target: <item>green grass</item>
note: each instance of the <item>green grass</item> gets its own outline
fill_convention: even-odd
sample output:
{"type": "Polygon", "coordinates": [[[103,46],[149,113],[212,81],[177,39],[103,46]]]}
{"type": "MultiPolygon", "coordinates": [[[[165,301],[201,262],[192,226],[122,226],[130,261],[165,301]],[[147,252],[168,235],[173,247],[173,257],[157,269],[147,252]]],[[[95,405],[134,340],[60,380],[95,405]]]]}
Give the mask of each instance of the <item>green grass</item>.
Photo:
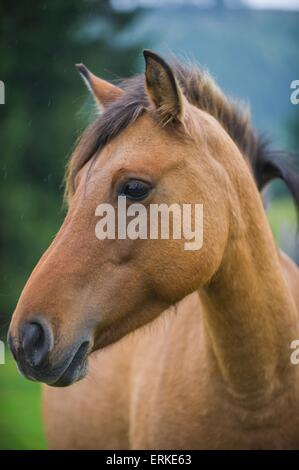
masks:
{"type": "Polygon", "coordinates": [[[43,434],[40,407],[40,397],[41,389],[40,385],[29,381],[22,377],[17,370],[16,365],[10,354],[6,351],[6,363],[0,366],[0,449],[46,449],[46,444],[43,434]]]}
{"type": "Polygon", "coordinates": [[[280,246],[281,240],[281,230],[283,226],[287,226],[295,237],[296,225],[297,222],[296,217],[296,213],[294,205],[290,197],[284,197],[282,198],[273,200],[267,209],[267,214],[275,239],[280,246]]]}
{"type": "MultiPolygon", "coordinates": [[[[12,358],[8,352],[6,352],[6,365],[0,365],[0,449],[46,449],[46,444],[43,434],[40,407],[40,395],[41,389],[40,385],[27,380],[20,375],[12,358]]],[[[268,216],[276,239],[279,243],[280,235],[280,229],[283,223],[287,223],[291,227],[295,227],[296,221],[296,214],[291,199],[287,198],[276,199],[267,210],[268,216]]]]}

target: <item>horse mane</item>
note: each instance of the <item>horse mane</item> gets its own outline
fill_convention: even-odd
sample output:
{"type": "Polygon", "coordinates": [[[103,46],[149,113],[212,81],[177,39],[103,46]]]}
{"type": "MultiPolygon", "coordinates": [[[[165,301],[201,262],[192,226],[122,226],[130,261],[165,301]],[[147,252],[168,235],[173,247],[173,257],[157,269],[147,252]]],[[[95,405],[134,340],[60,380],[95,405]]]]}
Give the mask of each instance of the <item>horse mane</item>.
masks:
{"type": "MultiPolygon", "coordinates": [[[[222,92],[208,72],[193,65],[189,66],[173,61],[172,69],[186,97],[190,103],[202,110],[207,112],[217,119],[236,144],[244,157],[248,162],[259,190],[263,189],[267,183],[276,178],[282,179],[290,190],[298,210],[299,206],[299,174],[295,172],[286,152],[274,152],[267,141],[256,133],[252,125],[249,110],[245,105],[229,98],[222,92]]],[[[143,74],[121,81],[117,84],[125,92],[117,101],[113,103],[83,132],[69,161],[66,173],[66,197],[68,201],[74,191],[74,181],[77,173],[88,161],[97,156],[105,145],[135,121],[149,106],[149,102],[145,88],[145,82],[143,74]]]]}

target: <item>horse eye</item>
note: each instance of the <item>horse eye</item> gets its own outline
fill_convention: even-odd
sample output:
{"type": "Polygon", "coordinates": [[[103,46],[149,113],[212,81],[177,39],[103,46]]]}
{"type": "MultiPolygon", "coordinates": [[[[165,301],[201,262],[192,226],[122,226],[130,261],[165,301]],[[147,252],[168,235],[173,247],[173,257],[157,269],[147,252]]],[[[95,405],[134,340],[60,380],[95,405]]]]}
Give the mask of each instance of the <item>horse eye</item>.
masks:
{"type": "Polygon", "coordinates": [[[131,180],[124,183],[124,184],[121,189],[120,194],[127,197],[127,198],[135,200],[139,200],[143,199],[147,197],[151,189],[151,186],[147,183],[143,181],[137,180],[131,180]]]}

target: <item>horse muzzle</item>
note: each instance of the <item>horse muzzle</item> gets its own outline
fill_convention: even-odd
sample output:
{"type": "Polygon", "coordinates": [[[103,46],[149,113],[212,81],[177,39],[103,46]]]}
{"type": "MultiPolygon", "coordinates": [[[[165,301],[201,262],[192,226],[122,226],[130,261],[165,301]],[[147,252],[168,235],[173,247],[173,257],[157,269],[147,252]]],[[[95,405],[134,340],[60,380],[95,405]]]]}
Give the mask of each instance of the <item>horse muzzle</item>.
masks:
{"type": "Polygon", "coordinates": [[[87,357],[91,347],[91,340],[87,335],[76,342],[76,344],[66,350],[60,346],[55,346],[53,331],[50,325],[41,317],[36,317],[22,326],[18,335],[14,335],[11,331],[8,334],[8,343],[13,356],[17,363],[20,372],[27,378],[31,380],[43,382],[49,385],[59,387],[68,386],[84,377],[87,371],[87,357]]]}

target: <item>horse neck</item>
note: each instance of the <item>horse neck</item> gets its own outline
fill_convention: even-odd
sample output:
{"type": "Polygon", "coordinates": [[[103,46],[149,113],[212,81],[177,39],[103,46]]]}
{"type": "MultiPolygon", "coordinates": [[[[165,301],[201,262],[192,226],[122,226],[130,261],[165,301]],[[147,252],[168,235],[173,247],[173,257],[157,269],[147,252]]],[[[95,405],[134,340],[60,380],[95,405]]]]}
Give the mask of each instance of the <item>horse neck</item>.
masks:
{"type": "Polygon", "coordinates": [[[250,175],[246,171],[242,173],[245,181],[238,181],[236,195],[234,211],[242,221],[237,224],[238,228],[231,236],[224,254],[220,268],[207,287],[200,290],[205,307],[204,319],[212,351],[222,375],[232,391],[242,397],[253,397],[268,396],[289,378],[294,368],[290,363],[290,344],[296,333],[296,308],[282,273],[279,257],[268,222],[265,215],[260,196],[250,175]]]}

